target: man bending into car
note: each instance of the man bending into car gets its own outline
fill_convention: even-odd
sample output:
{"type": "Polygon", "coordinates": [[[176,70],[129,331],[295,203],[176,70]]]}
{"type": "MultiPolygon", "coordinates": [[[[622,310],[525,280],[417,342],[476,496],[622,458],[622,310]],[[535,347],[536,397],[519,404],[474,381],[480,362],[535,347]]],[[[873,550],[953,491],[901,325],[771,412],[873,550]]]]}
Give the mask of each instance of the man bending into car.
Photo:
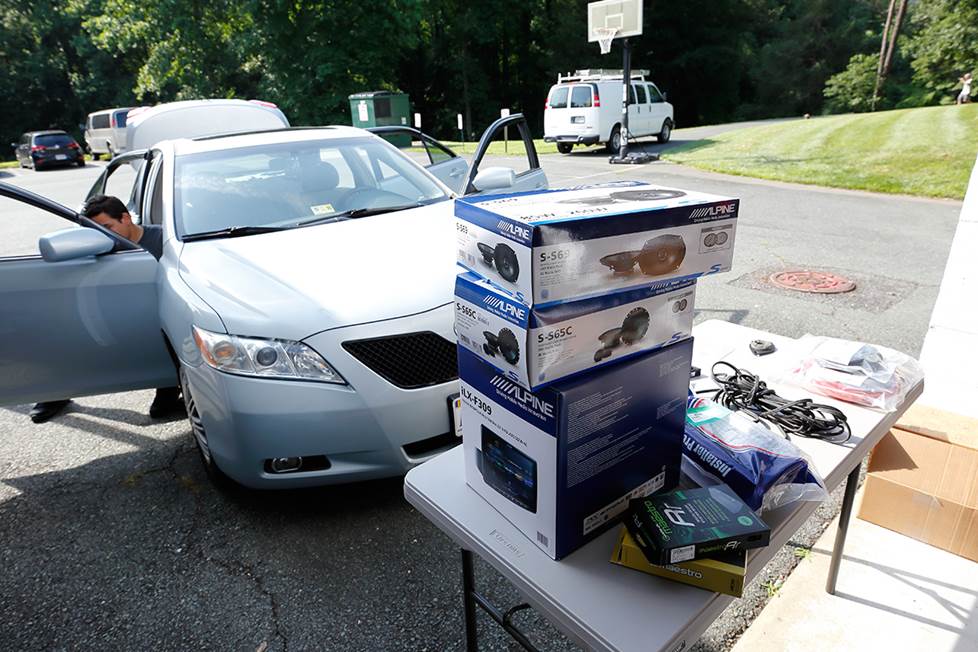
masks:
{"type": "MultiPolygon", "coordinates": [[[[89,198],[82,213],[94,222],[135,243],[147,250],[158,260],[162,257],[163,241],[162,226],[134,224],[124,203],[116,197],[100,195],[89,198]]],[[[158,419],[184,410],[179,387],[157,388],[155,397],[149,409],[150,418],[158,419]]],[[[34,405],[30,412],[32,422],[39,423],[45,422],[62,411],[69,404],[70,398],[53,401],[41,402],[34,405]]]]}

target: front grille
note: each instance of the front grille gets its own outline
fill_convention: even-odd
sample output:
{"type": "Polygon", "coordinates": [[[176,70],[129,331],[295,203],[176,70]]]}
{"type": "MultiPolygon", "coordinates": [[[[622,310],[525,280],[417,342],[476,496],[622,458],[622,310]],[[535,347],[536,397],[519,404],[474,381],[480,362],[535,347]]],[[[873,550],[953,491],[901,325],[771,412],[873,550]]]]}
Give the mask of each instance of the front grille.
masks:
{"type": "Polygon", "coordinates": [[[392,384],[405,389],[413,389],[445,383],[458,378],[456,344],[432,332],[415,333],[344,342],[342,347],[363,364],[392,384]]]}

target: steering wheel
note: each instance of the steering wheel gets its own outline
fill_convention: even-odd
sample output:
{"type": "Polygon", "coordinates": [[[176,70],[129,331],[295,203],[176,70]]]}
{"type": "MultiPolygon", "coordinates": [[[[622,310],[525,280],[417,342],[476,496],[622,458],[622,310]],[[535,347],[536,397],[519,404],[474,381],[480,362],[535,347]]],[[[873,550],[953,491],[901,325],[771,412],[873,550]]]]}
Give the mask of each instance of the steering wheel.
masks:
{"type": "Polygon", "coordinates": [[[356,188],[345,195],[342,199],[344,210],[348,210],[356,208],[383,208],[385,205],[392,206],[402,205],[409,202],[409,199],[397,193],[371,188],[356,188]]]}

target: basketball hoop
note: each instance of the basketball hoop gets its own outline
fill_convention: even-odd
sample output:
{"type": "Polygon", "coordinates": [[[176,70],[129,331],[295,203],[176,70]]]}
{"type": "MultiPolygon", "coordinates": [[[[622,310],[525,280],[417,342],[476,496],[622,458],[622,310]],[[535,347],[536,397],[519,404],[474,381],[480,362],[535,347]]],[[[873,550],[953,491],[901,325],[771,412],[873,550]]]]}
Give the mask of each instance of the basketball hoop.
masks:
{"type": "Polygon", "coordinates": [[[610,52],[612,42],[620,29],[616,27],[593,27],[593,33],[600,46],[600,51],[602,55],[607,54],[610,52]]]}

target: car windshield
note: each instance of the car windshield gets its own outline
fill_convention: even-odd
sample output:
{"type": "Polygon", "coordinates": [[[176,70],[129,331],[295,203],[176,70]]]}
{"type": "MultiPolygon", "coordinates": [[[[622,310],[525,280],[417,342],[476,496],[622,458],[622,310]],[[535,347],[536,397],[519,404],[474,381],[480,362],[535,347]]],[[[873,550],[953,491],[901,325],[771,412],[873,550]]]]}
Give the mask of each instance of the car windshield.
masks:
{"type": "Polygon", "coordinates": [[[330,221],[331,216],[341,219],[343,215],[370,214],[442,201],[449,198],[438,184],[402,154],[380,139],[367,137],[281,143],[180,156],[175,161],[175,214],[177,230],[181,237],[241,227],[291,227],[311,222],[330,221]]]}
{"type": "Polygon", "coordinates": [[[72,137],[66,134],[46,134],[34,136],[34,145],[47,147],[60,146],[66,146],[71,144],[75,141],[72,137]]]}

